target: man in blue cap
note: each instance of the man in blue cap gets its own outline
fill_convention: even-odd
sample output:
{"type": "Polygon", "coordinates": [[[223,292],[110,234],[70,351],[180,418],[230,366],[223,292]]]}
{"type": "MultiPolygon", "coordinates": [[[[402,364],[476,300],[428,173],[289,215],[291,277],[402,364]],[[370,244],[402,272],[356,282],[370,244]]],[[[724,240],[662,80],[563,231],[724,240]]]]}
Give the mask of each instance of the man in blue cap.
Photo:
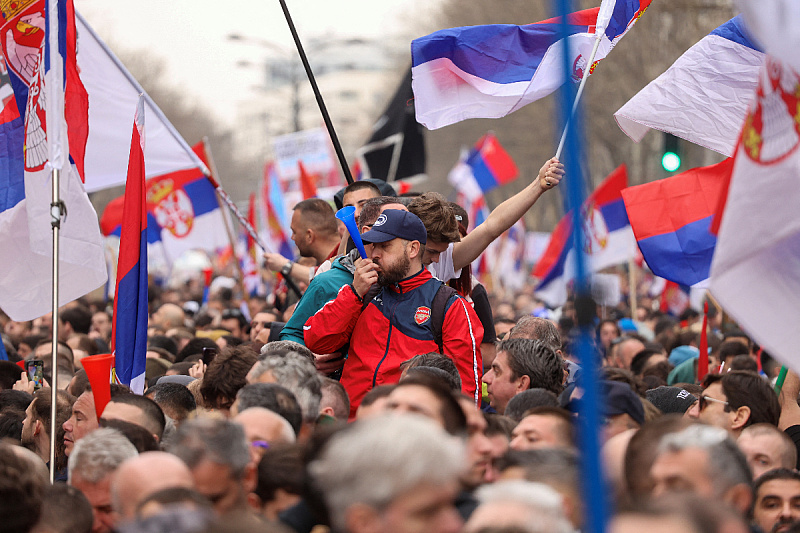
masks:
{"type": "Polygon", "coordinates": [[[427,239],[426,228],[417,216],[407,211],[387,209],[376,220],[371,230],[362,235],[363,242],[373,244],[370,260],[358,260],[352,285],[343,286],[335,299],[329,302],[307,321],[304,330],[305,345],[315,353],[332,353],[349,342],[349,349],[341,380],[351,399],[351,416],[355,413],[365,393],[377,385],[398,382],[400,375],[400,363],[420,353],[439,351],[453,359],[461,376],[464,393],[478,400],[482,364],[479,346],[483,331],[480,322],[469,304],[455,293],[449,295],[443,306],[441,329],[438,333],[435,326],[438,306],[434,301],[443,284],[422,267],[422,252],[427,239]],[[370,288],[376,283],[379,289],[372,299],[370,288]],[[441,336],[441,346],[436,336],[441,336]]]}

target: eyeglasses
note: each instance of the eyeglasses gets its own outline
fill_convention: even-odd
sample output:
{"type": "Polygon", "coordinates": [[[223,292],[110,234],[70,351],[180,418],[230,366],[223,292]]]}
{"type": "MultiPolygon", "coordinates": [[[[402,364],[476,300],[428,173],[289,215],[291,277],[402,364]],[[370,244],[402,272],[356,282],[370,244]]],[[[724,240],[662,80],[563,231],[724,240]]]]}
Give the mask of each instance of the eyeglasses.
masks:
{"type": "Polygon", "coordinates": [[[267,328],[271,327],[272,323],[271,321],[252,321],[250,324],[251,328],[255,328],[255,327],[259,326],[263,328],[267,328]]]}
{"type": "Polygon", "coordinates": [[[722,400],[702,395],[701,395],[699,399],[699,410],[702,411],[708,406],[708,402],[712,402],[724,404],[727,408],[730,402],[722,400]]]}

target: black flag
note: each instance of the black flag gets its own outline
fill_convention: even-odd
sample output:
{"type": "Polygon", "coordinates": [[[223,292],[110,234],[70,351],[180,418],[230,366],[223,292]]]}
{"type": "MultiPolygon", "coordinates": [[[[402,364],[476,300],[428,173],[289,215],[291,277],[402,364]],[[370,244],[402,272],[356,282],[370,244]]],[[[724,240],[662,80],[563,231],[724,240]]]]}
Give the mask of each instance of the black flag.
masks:
{"type": "Polygon", "coordinates": [[[373,127],[373,134],[364,146],[356,152],[363,174],[363,178],[375,178],[389,182],[397,180],[424,176],[426,163],[423,133],[423,126],[416,121],[412,85],[412,77],[410,67],[389,104],[373,127]]]}

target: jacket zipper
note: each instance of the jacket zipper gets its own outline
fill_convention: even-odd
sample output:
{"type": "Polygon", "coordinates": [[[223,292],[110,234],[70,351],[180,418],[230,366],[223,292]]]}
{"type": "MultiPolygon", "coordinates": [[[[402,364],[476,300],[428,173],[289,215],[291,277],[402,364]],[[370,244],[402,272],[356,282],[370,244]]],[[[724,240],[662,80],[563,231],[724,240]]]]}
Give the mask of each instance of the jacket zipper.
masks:
{"type": "MultiPolygon", "coordinates": [[[[378,373],[382,364],[385,360],[388,354],[390,348],[391,336],[393,328],[392,320],[394,315],[395,310],[400,301],[399,298],[395,303],[392,309],[389,319],[390,329],[387,338],[386,350],[382,358],[376,367],[375,371],[373,375],[372,387],[375,388],[378,373]]],[[[398,293],[402,294],[402,289],[399,284],[395,284],[398,290],[398,293]]]]}

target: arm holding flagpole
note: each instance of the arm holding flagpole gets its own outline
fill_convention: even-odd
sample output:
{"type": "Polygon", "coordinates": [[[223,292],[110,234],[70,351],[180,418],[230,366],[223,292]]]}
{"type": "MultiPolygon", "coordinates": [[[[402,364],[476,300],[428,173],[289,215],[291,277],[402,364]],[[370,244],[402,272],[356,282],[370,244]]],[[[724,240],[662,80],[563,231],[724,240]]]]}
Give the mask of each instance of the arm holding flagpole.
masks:
{"type": "Polygon", "coordinates": [[[463,268],[476,259],[487,247],[491,243],[523,217],[526,213],[546,191],[556,186],[564,175],[564,166],[554,157],[544,163],[535,179],[520,192],[498,205],[489,215],[485,222],[476,228],[453,247],[453,262],[455,270],[463,268]]]}

